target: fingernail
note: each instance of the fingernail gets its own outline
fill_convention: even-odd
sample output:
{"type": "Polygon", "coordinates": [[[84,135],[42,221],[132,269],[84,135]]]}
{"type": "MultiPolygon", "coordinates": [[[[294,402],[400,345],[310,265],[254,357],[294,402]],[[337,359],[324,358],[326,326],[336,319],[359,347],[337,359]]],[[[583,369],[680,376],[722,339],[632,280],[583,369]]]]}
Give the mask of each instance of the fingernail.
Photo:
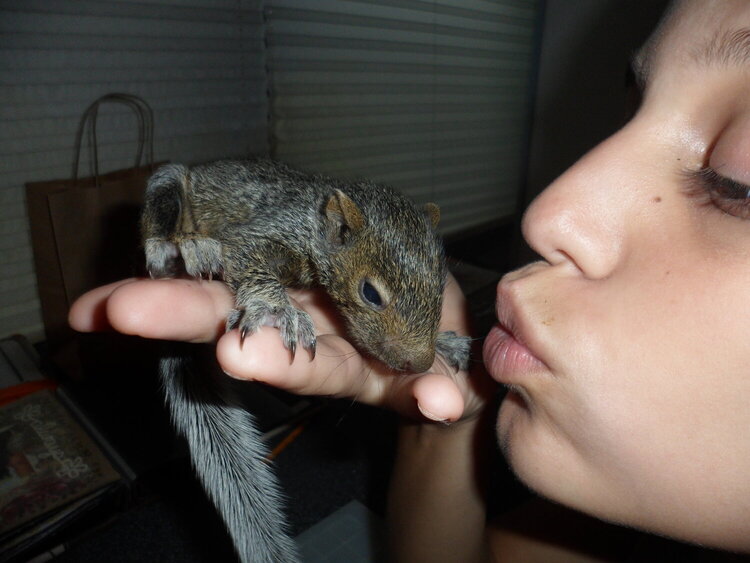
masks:
{"type": "Polygon", "coordinates": [[[421,414],[430,420],[437,422],[447,422],[447,418],[437,416],[430,412],[425,409],[418,402],[417,406],[421,414]]]}

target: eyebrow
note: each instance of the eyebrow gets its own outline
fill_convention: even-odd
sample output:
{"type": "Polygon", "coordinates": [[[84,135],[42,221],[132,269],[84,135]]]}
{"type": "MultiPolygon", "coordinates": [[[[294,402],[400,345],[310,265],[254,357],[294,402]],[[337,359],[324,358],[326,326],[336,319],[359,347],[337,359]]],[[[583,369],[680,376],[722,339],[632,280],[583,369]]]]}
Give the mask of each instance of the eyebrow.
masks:
{"type": "MultiPolygon", "coordinates": [[[[715,67],[724,68],[732,66],[744,66],[750,68],[750,28],[722,29],[706,41],[689,50],[688,55],[689,61],[703,67],[715,67]]],[[[654,55],[662,42],[660,38],[648,42],[634,54],[631,60],[631,67],[639,87],[643,89],[647,83],[653,66],[654,55]]]]}

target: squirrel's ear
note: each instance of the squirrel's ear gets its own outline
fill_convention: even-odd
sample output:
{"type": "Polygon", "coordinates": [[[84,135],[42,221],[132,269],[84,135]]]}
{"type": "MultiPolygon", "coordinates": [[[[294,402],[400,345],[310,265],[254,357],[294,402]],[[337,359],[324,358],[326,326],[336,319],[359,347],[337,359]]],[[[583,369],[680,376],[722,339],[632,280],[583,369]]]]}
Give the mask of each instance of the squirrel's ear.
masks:
{"type": "Polygon", "coordinates": [[[438,205],[433,203],[428,203],[424,205],[424,210],[431,223],[433,228],[435,228],[438,226],[440,218],[440,210],[438,205]]]}
{"type": "Polygon", "coordinates": [[[325,207],[325,214],[329,227],[329,238],[333,241],[343,244],[348,234],[360,230],[364,225],[365,221],[364,216],[355,202],[340,190],[337,189],[329,198],[325,207]]]}

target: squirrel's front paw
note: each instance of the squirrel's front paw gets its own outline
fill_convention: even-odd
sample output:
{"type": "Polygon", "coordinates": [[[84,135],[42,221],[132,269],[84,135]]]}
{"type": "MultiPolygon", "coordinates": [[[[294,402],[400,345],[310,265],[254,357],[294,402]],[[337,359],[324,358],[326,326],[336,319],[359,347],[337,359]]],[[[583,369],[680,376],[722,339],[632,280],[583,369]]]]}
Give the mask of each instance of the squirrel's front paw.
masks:
{"type": "Polygon", "coordinates": [[[298,343],[304,348],[309,350],[314,358],[315,353],[316,341],[313,322],[309,314],[299,310],[289,305],[281,306],[273,305],[261,300],[249,300],[242,308],[232,310],[227,320],[226,327],[228,331],[237,327],[240,331],[241,341],[249,334],[253,334],[262,326],[278,327],[284,345],[294,357],[298,343]]]}
{"type": "Polygon", "coordinates": [[[436,353],[440,355],[450,364],[460,370],[468,369],[471,343],[471,338],[466,336],[461,336],[452,331],[439,332],[436,342],[436,353]]]}

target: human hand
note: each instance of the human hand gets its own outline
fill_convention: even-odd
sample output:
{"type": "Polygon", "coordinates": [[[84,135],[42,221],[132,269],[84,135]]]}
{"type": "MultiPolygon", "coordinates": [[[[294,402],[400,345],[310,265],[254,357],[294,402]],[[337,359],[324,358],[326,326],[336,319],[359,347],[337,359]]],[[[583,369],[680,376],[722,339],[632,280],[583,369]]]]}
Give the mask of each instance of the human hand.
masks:
{"type": "MultiPolygon", "coordinates": [[[[450,422],[476,417],[495,389],[479,361],[473,362],[471,378],[466,372],[457,372],[438,357],[431,370],[423,374],[406,374],[392,371],[381,363],[361,355],[346,338],[345,330],[325,293],[319,290],[289,290],[295,305],[312,315],[317,335],[317,347],[314,359],[306,350],[298,350],[294,357],[283,347],[276,328],[264,327],[241,342],[238,330],[224,331],[226,317],[235,303],[228,286],[218,281],[129,279],[95,289],[82,296],[73,304],[69,316],[71,327],[82,332],[111,330],[152,339],[176,340],[197,343],[216,343],[216,357],[222,369],[236,379],[260,381],[297,394],[352,398],[363,403],[392,409],[405,416],[450,422]]],[[[451,276],[446,286],[440,330],[452,330],[468,335],[469,324],[464,297],[457,283],[451,276]]]]}

